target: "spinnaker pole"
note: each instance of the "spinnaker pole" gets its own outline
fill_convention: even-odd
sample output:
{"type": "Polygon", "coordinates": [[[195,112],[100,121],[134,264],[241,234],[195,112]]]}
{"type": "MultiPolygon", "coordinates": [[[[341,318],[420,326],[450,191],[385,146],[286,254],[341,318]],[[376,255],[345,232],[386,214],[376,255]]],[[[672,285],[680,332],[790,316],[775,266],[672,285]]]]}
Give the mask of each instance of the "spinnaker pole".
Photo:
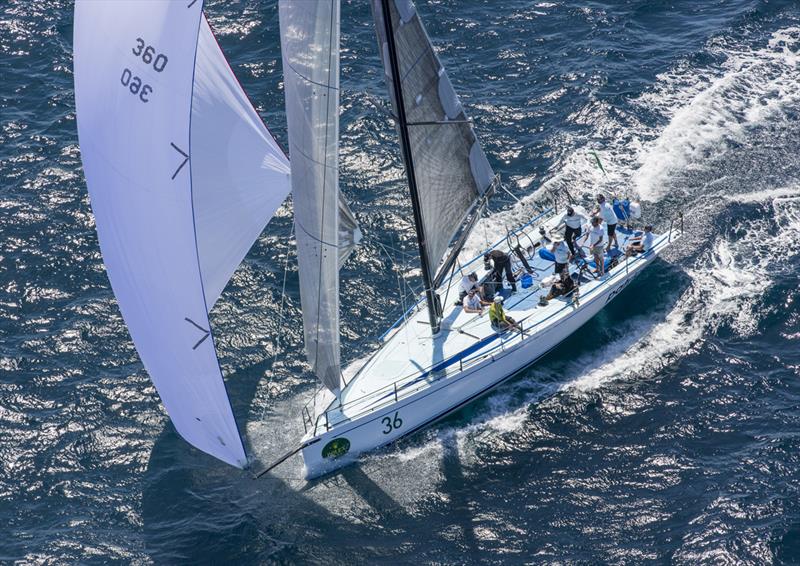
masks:
{"type": "Polygon", "coordinates": [[[416,179],[404,101],[395,40],[391,22],[391,14],[388,0],[381,0],[388,55],[388,61],[396,100],[398,128],[412,206],[420,259],[421,263],[421,268],[432,334],[437,334],[440,329],[440,311],[433,280],[433,271],[427,249],[419,195],[416,179]]]}

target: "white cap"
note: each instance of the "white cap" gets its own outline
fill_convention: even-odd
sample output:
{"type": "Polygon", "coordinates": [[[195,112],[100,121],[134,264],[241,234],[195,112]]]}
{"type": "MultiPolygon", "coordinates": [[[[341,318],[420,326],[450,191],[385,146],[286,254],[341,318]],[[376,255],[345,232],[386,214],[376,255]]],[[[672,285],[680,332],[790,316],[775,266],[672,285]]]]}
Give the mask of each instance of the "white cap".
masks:
{"type": "Polygon", "coordinates": [[[503,301],[503,297],[500,295],[496,295],[494,298],[494,302],[497,303],[502,303],[503,301]]]}
{"type": "Polygon", "coordinates": [[[555,243],[559,243],[564,241],[564,237],[560,234],[555,234],[551,235],[551,240],[555,243]]]}

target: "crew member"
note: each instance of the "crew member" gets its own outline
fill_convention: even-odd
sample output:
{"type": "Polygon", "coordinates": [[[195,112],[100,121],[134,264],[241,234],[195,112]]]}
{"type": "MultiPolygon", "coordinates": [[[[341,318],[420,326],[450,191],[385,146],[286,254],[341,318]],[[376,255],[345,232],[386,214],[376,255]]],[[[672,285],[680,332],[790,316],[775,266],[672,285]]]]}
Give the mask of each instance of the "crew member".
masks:
{"type": "Polygon", "coordinates": [[[588,241],[590,252],[595,262],[597,275],[601,276],[604,274],[605,264],[603,245],[603,241],[602,220],[598,217],[594,216],[591,221],[591,228],[588,235],[588,241]]]}
{"type": "Polygon", "coordinates": [[[644,234],[637,237],[631,238],[626,250],[626,255],[630,256],[649,251],[653,246],[654,236],[652,232],[653,228],[652,225],[646,225],[644,229],[644,234]]]}
{"type": "Polygon", "coordinates": [[[567,269],[568,263],[572,256],[570,249],[564,241],[563,237],[559,234],[555,234],[552,239],[553,243],[550,251],[555,255],[555,274],[558,274],[567,269]]]}
{"type": "Polygon", "coordinates": [[[607,226],[608,243],[606,251],[610,251],[613,239],[614,247],[618,247],[617,236],[616,238],[617,217],[613,209],[612,205],[607,202],[603,194],[598,194],[597,199],[598,205],[593,214],[593,216],[598,215],[606,222],[607,226]]]}
{"type": "Polygon", "coordinates": [[[497,295],[489,309],[490,322],[493,329],[498,332],[503,332],[511,328],[519,330],[519,326],[514,319],[506,315],[503,308],[503,296],[497,295]]]}
{"type": "Polygon", "coordinates": [[[565,214],[554,230],[558,230],[562,225],[565,226],[564,238],[572,255],[576,255],[574,240],[578,238],[582,235],[582,225],[588,220],[581,214],[576,212],[572,206],[567,206],[565,214]]]}
{"type": "Polygon", "coordinates": [[[463,299],[462,303],[464,312],[467,313],[482,315],[483,302],[475,288],[471,288],[463,299]]]}
{"type": "Polygon", "coordinates": [[[503,273],[504,271],[507,280],[511,286],[512,294],[517,291],[515,278],[512,269],[510,257],[504,252],[495,249],[485,254],[483,259],[487,266],[490,259],[493,264],[492,279],[495,283],[495,291],[502,287],[503,273]]]}
{"type": "Polygon", "coordinates": [[[568,270],[565,270],[560,273],[560,280],[553,284],[546,298],[547,301],[560,296],[564,296],[572,292],[576,286],[573,277],[570,275],[568,270]]]}
{"type": "Polygon", "coordinates": [[[472,272],[462,278],[460,285],[460,291],[457,304],[460,305],[470,290],[475,289],[480,296],[482,294],[482,290],[478,283],[478,277],[476,273],[472,272]]]}

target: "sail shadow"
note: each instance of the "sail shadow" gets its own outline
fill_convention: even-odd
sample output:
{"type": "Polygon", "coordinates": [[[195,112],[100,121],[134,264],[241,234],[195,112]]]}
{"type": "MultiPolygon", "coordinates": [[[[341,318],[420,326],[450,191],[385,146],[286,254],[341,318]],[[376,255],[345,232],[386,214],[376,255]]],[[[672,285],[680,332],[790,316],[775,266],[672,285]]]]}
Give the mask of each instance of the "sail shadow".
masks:
{"type": "Polygon", "coordinates": [[[372,509],[383,517],[390,517],[398,519],[404,519],[398,522],[405,524],[406,520],[411,520],[411,516],[406,512],[402,505],[395,500],[364,472],[361,466],[357,465],[351,465],[342,469],[339,475],[344,479],[348,486],[366,502],[372,509]]]}
{"type": "Polygon", "coordinates": [[[261,466],[267,465],[290,450],[297,447],[304,433],[302,426],[302,407],[313,397],[315,381],[313,375],[308,375],[308,385],[298,389],[295,385],[288,390],[273,394],[272,390],[273,386],[289,385],[281,382],[281,378],[292,372],[307,374],[306,367],[275,367],[275,358],[271,356],[263,361],[237,371],[227,376],[226,384],[232,408],[254,473],[260,472],[261,466]],[[257,400],[257,394],[266,379],[270,381],[266,399],[257,400]]]}
{"type": "MultiPolygon", "coordinates": [[[[355,536],[350,525],[339,520],[326,509],[296,489],[290,480],[269,474],[258,480],[252,478],[259,468],[257,462],[241,472],[197,450],[179,436],[171,422],[167,421],[154,443],[140,481],[142,493],[141,510],[143,543],[148,555],[158,557],[157,562],[222,563],[251,562],[255,557],[272,560],[286,560],[285,556],[297,557],[298,549],[292,545],[298,536],[291,527],[284,525],[290,515],[292,523],[307,521],[312,525],[337,524],[336,528],[319,529],[333,537],[355,536]]],[[[272,357],[228,375],[226,382],[229,397],[252,462],[254,452],[245,429],[248,422],[256,417],[253,408],[260,382],[273,365],[272,357]]]]}
{"type": "Polygon", "coordinates": [[[448,435],[448,439],[442,443],[444,450],[442,461],[442,469],[444,480],[440,491],[449,495],[450,501],[449,515],[456,518],[463,535],[464,543],[473,558],[477,557],[479,550],[474,529],[475,522],[470,499],[465,496],[467,480],[464,474],[455,435],[448,435]]]}
{"type": "Polygon", "coordinates": [[[450,312],[441,322],[441,329],[440,334],[438,337],[431,340],[433,348],[431,363],[431,368],[436,366],[444,361],[444,344],[452,328],[452,323],[453,323],[462,309],[459,307],[452,307],[450,312]]]}
{"type": "Polygon", "coordinates": [[[171,424],[167,424],[156,441],[146,468],[138,482],[142,492],[140,515],[142,524],[140,541],[147,555],[159,563],[199,563],[312,562],[319,559],[332,563],[337,563],[337,548],[341,549],[341,541],[358,540],[363,534],[357,523],[347,521],[332,512],[308,491],[300,491],[292,480],[269,474],[254,480],[251,470],[239,471],[195,449],[179,437],[171,424]]]}

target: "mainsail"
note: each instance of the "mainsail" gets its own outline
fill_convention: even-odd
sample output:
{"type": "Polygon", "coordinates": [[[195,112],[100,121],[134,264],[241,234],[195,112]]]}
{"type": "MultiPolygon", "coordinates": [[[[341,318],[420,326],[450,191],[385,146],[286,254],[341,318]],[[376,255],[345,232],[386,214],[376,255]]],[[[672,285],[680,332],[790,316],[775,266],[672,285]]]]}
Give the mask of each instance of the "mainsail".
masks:
{"type": "Polygon", "coordinates": [[[340,0],[279,0],[279,10],[293,198],[305,343],[307,357],[317,376],[330,391],[339,393],[341,385],[339,323],[339,267],[357,242],[359,237],[354,217],[339,194],[338,174],[340,0]]]}
{"type": "Polygon", "coordinates": [[[76,0],[74,40],[75,93],[81,153],[104,262],[121,311],[140,356],[178,432],[194,446],[234,466],[245,467],[246,456],[226,392],[209,325],[208,312],[250,246],[288,193],[290,183],[288,161],[248,102],[202,16],[202,1],[76,0]]]}
{"type": "Polygon", "coordinates": [[[393,107],[398,117],[398,129],[404,126],[399,123],[400,103],[405,115],[411,155],[406,157],[406,168],[413,161],[413,170],[407,173],[413,176],[417,187],[424,237],[423,261],[427,258],[434,286],[438,285],[456,257],[452,253],[447,261],[443,260],[454,239],[470,221],[474,222],[480,206],[488,195],[495,176],[442,64],[437,56],[412,0],[371,0],[379,46],[393,107]],[[393,65],[401,81],[398,89],[393,79],[393,65]],[[398,101],[396,93],[402,91],[402,101],[398,101]],[[389,40],[393,38],[394,50],[390,49],[389,40]],[[392,30],[392,38],[387,36],[387,28],[392,30]]]}

